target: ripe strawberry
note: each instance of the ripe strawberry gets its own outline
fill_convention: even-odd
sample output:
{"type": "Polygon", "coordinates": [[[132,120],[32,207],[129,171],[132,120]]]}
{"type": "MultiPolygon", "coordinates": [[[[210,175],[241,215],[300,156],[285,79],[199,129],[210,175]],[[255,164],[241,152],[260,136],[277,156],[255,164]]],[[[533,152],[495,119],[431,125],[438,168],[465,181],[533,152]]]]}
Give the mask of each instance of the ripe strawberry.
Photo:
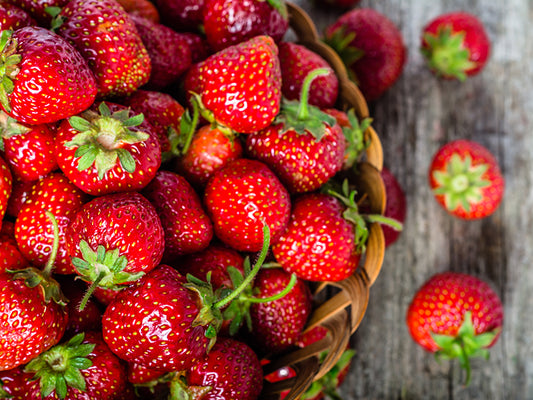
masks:
{"type": "Polygon", "coordinates": [[[159,12],[162,23],[177,31],[187,31],[198,32],[203,21],[204,0],[153,0],[159,12]]]}
{"type": "Polygon", "coordinates": [[[352,80],[356,82],[367,100],[372,101],[378,98],[396,82],[403,70],[407,56],[406,50],[401,33],[392,21],[386,16],[373,9],[365,8],[358,8],[346,12],[326,28],[323,40],[338,53],[346,66],[352,80]]]}
{"type": "Polygon", "coordinates": [[[58,33],[75,46],[85,59],[96,77],[99,98],[105,97],[130,94],[148,82],[151,69],[150,58],[144,45],[130,16],[116,0],[70,0],[61,10],[57,17],[59,25],[56,29],[58,33]]]}
{"type": "Polygon", "coordinates": [[[35,125],[53,122],[72,116],[88,108],[94,101],[96,94],[96,81],[86,62],[76,49],[69,44],[60,36],[44,28],[29,26],[13,31],[3,31],[0,49],[0,63],[2,67],[0,91],[0,104],[2,108],[8,115],[25,124],[35,125]],[[46,113],[41,111],[47,109],[46,113]]]}
{"type": "MultiPolygon", "coordinates": [[[[403,224],[405,220],[407,211],[406,197],[405,192],[393,173],[387,168],[387,167],[383,167],[381,171],[381,177],[385,186],[386,196],[386,206],[383,215],[396,220],[403,224]]],[[[385,245],[388,246],[392,245],[399,237],[401,231],[396,230],[389,226],[383,224],[382,229],[385,239],[385,245]]]]}
{"type": "Polygon", "coordinates": [[[333,108],[337,99],[339,88],[339,81],[328,62],[317,53],[300,44],[285,41],[278,44],[280,65],[282,76],[282,95],[289,100],[299,100],[301,93],[303,84],[305,79],[310,72],[319,68],[327,68],[331,73],[319,76],[314,79],[309,90],[308,99],[309,104],[322,108],[333,108]]]}
{"type": "Polygon", "coordinates": [[[60,8],[64,6],[69,0],[4,0],[4,2],[12,4],[24,10],[34,19],[35,19],[40,26],[47,28],[49,27],[52,20],[52,15],[46,10],[52,8],[60,8]]]}
{"type": "Polygon", "coordinates": [[[0,155],[0,229],[2,226],[2,221],[6,213],[10,196],[12,191],[13,181],[12,175],[8,165],[4,159],[0,155]]]}
{"type": "Polygon", "coordinates": [[[186,372],[186,379],[188,386],[211,387],[201,399],[205,400],[257,400],[262,389],[262,380],[263,376],[260,362],[254,351],[245,343],[234,339],[221,337],[206,356],[186,372]]]}
{"type": "Polygon", "coordinates": [[[151,1],[147,0],[116,0],[130,15],[145,18],[155,23],[160,23],[160,17],[159,12],[156,7],[151,1]]]}
{"type": "Polygon", "coordinates": [[[132,282],[157,266],[162,258],[164,247],[164,234],[161,222],[154,207],[147,199],[137,192],[104,195],[93,199],[79,208],[68,227],[66,234],[67,249],[77,272],[83,280],[92,284],[88,296],[96,286],[113,289],[132,282]]]}
{"type": "Polygon", "coordinates": [[[406,324],[415,342],[425,349],[445,358],[459,358],[462,367],[466,368],[467,376],[467,384],[470,377],[469,357],[488,356],[488,350],[497,340],[500,334],[503,322],[503,307],[497,294],[487,283],[474,276],[463,273],[449,271],[435,274],[419,288],[415,294],[407,311],[406,324]]]}
{"type": "Polygon", "coordinates": [[[491,44],[483,24],[475,15],[461,11],[439,15],[422,28],[421,50],[431,71],[438,76],[448,79],[458,79],[462,81],[468,77],[478,74],[485,66],[489,57],[491,44]]]}
{"type": "Polygon", "coordinates": [[[96,399],[119,400],[127,388],[126,370],[120,359],[113,354],[102,339],[100,333],[93,331],[78,334],[67,341],[53,347],[33,360],[25,367],[24,372],[26,384],[26,394],[23,398],[27,400],[44,400],[63,399],[67,400],[84,399],[96,399]]]}
{"type": "Polygon", "coordinates": [[[12,270],[21,269],[27,266],[28,263],[18,248],[14,234],[14,224],[9,221],[3,221],[0,233],[0,272],[4,272],[7,270],[12,270]]]}
{"type": "Polygon", "coordinates": [[[0,5],[0,31],[7,30],[14,30],[19,29],[26,26],[32,26],[37,25],[37,22],[25,11],[17,5],[6,2],[2,2],[0,5]]]}
{"type": "Polygon", "coordinates": [[[208,121],[223,125],[231,130],[245,134],[260,130],[270,125],[279,112],[281,99],[281,75],[278,56],[278,49],[272,38],[267,36],[259,36],[226,48],[212,55],[192,68],[198,74],[195,78],[196,85],[199,96],[194,98],[201,104],[202,114],[208,121]]]}
{"type": "Polygon", "coordinates": [[[229,46],[244,42],[256,36],[263,35],[270,36],[276,43],[280,42],[287,31],[289,26],[288,19],[288,13],[284,1],[276,0],[267,1],[225,0],[205,0],[203,15],[203,24],[206,38],[211,48],[217,51],[221,50],[229,46]]]}
{"type": "Polygon", "coordinates": [[[197,63],[204,60],[213,53],[213,52],[204,36],[198,33],[190,32],[181,32],[182,36],[186,39],[189,44],[189,47],[194,50],[191,55],[193,63],[197,63]]]}
{"type": "Polygon", "coordinates": [[[140,190],[146,186],[155,175],[161,163],[161,151],[157,134],[149,123],[144,121],[142,114],[134,115],[127,107],[113,103],[100,102],[96,111],[96,103],[90,110],[62,122],[58,128],[55,139],[55,153],[58,166],[74,184],[87,193],[93,195],[101,195],[116,192],[140,190]]]}
{"type": "Polygon", "coordinates": [[[307,75],[302,90],[301,101],[284,101],[280,113],[272,125],[262,130],[246,135],[246,151],[250,157],[262,161],[272,169],[291,193],[299,193],[317,190],[338,172],[342,168],[345,149],[345,140],[342,130],[333,117],[312,106],[308,106],[307,101],[310,85],[314,78],[319,75],[331,73],[329,69],[318,69],[307,75]]]}
{"type": "Polygon", "coordinates": [[[5,161],[9,164],[11,172],[15,178],[21,181],[34,181],[42,178],[57,168],[57,164],[54,152],[54,132],[48,124],[32,125],[19,124],[0,110],[0,121],[2,142],[5,161]]]}
{"type": "Polygon", "coordinates": [[[449,142],[438,149],[429,167],[429,182],[438,203],[444,207],[450,214],[463,219],[477,219],[486,217],[494,213],[499,206],[503,197],[505,182],[497,161],[490,151],[477,142],[462,139],[449,142]]]}
{"type": "Polygon", "coordinates": [[[163,262],[173,262],[181,255],[193,253],[203,250],[208,246],[213,236],[213,226],[203,207],[201,200],[191,185],[181,176],[173,172],[160,170],[142,193],[153,205],[161,221],[164,232],[165,250],[164,248],[163,262]]]}
{"type": "Polygon", "coordinates": [[[36,181],[32,181],[24,182],[19,180],[15,178],[12,181],[12,189],[9,198],[5,215],[16,219],[23,205],[28,198],[36,181]]]}
{"type": "Polygon", "coordinates": [[[131,15],[131,17],[137,29],[150,58],[151,64],[151,71],[149,79],[145,87],[152,90],[161,90],[176,82],[181,75],[192,65],[192,50],[189,46],[189,42],[183,35],[164,25],[155,23],[145,18],[131,15]]]}
{"type": "Polygon", "coordinates": [[[207,212],[213,223],[215,235],[223,242],[237,250],[244,251],[257,251],[262,248],[263,240],[263,224],[267,225],[271,232],[271,242],[276,243],[287,227],[290,214],[290,198],[288,192],[273,172],[264,164],[258,161],[242,158],[231,162],[217,171],[207,184],[204,194],[204,202],[207,212]]]}
{"type": "Polygon", "coordinates": [[[204,188],[207,182],[216,171],[232,161],[242,157],[243,153],[243,148],[240,140],[236,137],[230,137],[216,127],[209,125],[204,125],[195,132],[190,144],[185,153],[177,158],[175,164],[176,171],[184,176],[191,184],[197,188],[204,188]]]}
{"type": "MultiPolygon", "coordinates": [[[[134,362],[129,362],[127,365],[127,371],[128,381],[133,384],[138,385],[143,385],[149,383],[151,383],[161,377],[165,374],[165,372],[148,368],[138,363],[134,362]]],[[[146,386],[152,386],[151,384],[146,386]]]]}
{"type": "Polygon", "coordinates": [[[87,196],[71,182],[61,172],[54,172],[37,181],[33,186],[30,194],[17,216],[15,224],[15,236],[19,248],[24,257],[35,266],[40,268],[44,267],[50,257],[54,244],[53,225],[42,211],[47,210],[53,214],[59,229],[58,252],[55,261],[55,273],[70,274],[75,271],[66,248],[66,229],[79,207],[87,201],[87,196]]]}

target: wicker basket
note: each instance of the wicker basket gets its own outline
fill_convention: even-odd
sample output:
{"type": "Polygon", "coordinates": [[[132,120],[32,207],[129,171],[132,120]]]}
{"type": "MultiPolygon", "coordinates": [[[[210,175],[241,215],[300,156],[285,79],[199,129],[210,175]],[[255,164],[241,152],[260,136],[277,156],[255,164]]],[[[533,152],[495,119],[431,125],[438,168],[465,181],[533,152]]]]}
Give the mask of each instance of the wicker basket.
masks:
{"type": "MultiPolygon", "coordinates": [[[[358,327],[364,316],[368,302],[370,288],[379,274],[384,257],[385,243],[382,230],[379,224],[374,223],[369,226],[370,231],[364,257],[356,272],[349,278],[339,282],[322,282],[314,288],[314,294],[319,303],[310,316],[306,331],[320,324],[330,332],[325,338],[305,348],[299,348],[271,360],[264,368],[264,373],[268,374],[282,367],[289,366],[298,372],[296,377],[273,383],[266,382],[260,400],[278,400],[282,391],[291,390],[285,399],[290,400],[298,399],[314,381],[320,378],[334,366],[348,345],[350,337],[358,327]],[[318,356],[327,349],[328,353],[326,358],[320,361],[318,356]]],[[[339,79],[339,95],[338,106],[343,109],[354,108],[356,114],[360,120],[369,116],[367,103],[356,85],[349,79],[343,63],[332,49],[320,41],[315,27],[309,16],[300,7],[287,2],[291,28],[297,36],[297,42],[316,52],[329,62],[339,79]]],[[[380,139],[371,127],[364,132],[370,143],[363,158],[352,173],[348,175],[349,180],[366,199],[372,213],[383,214],[385,206],[385,188],[379,172],[383,165],[383,154],[380,139]]]]}

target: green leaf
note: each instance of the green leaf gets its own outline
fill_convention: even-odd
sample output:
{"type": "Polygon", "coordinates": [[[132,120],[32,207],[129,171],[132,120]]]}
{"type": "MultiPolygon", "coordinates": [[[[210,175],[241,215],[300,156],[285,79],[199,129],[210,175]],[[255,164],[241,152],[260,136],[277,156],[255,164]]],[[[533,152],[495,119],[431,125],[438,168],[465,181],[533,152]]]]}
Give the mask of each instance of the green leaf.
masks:
{"type": "Polygon", "coordinates": [[[118,149],[117,152],[122,168],[126,171],[130,173],[134,172],[136,168],[136,164],[134,159],[130,152],[124,149],[118,149]]]}
{"type": "Polygon", "coordinates": [[[80,132],[83,132],[88,131],[92,128],[92,124],[87,120],[81,117],[77,116],[73,116],[68,119],[68,121],[72,128],[80,132]]]}

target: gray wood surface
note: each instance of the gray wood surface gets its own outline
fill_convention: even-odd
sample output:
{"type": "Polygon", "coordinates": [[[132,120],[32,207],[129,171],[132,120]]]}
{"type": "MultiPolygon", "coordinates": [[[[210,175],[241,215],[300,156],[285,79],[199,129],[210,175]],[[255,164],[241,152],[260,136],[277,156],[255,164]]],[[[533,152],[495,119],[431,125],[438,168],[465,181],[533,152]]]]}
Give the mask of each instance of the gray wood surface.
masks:
{"type": "MultiPolygon", "coordinates": [[[[401,238],[387,250],[383,268],[371,291],[370,303],[362,324],[352,338],[356,354],[350,374],[341,391],[343,399],[533,399],[533,266],[532,233],[533,129],[532,116],[533,2],[529,0],[494,1],[490,0],[363,0],[358,7],[371,7],[387,15],[401,29],[410,57],[401,78],[384,96],[370,105],[375,128],[382,140],[386,165],[393,171],[406,191],[408,203],[408,217],[401,238]],[[404,321],[406,309],[416,289],[433,274],[445,270],[469,272],[489,282],[501,296],[505,310],[504,328],[500,339],[492,349],[490,361],[474,360],[471,386],[463,387],[464,376],[456,362],[438,362],[414,343],[409,335],[404,321]],[[491,150],[499,160],[506,179],[506,190],[503,204],[493,216],[480,221],[461,221],[446,214],[434,200],[427,184],[427,170],[433,154],[444,142],[459,138],[477,140],[491,150]],[[493,45],[490,61],[483,72],[463,83],[437,80],[426,69],[418,49],[422,26],[439,13],[461,9],[474,13],[484,22],[493,45]]],[[[297,0],[296,4],[302,6],[315,20],[319,32],[341,14],[337,11],[317,9],[309,0],[297,0]]]]}

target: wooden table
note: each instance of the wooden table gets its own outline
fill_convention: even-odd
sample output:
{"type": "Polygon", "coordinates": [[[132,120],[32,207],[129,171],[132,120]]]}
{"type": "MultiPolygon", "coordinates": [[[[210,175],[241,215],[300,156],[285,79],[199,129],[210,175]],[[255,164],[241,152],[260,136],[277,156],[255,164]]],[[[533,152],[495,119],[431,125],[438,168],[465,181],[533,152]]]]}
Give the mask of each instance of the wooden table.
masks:
{"type": "MultiPolygon", "coordinates": [[[[371,290],[370,303],[362,324],[351,339],[356,353],[350,375],[340,391],[344,399],[533,399],[533,189],[533,76],[532,72],[533,48],[533,0],[449,0],[436,1],[420,0],[363,0],[358,7],[371,7],[387,15],[402,31],[409,55],[402,77],[384,96],[370,105],[375,128],[380,136],[384,148],[385,164],[397,177],[407,194],[408,215],[401,238],[387,250],[381,274],[371,290]],[[492,349],[490,361],[473,359],[472,382],[467,388],[463,387],[464,375],[457,362],[438,362],[410,339],[404,320],[407,307],[417,288],[434,273],[446,270],[465,271],[488,281],[502,298],[505,309],[504,328],[500,339],[492,349]],[[506,190],[503,203],[494,216],[478,221],[462,221],[449,216],[434,200],[427,183],[427,170],[433,154],[446,141],[463,138],[479,141],[496,155],[506,178],[506,190]],[[485,25],[493,45],[490,62],[481,74],[463,83],[437,80],[426,68],[418,49],[422,26],[439,13],[464,9],[479,16],[485,25]]],[[[296,2],[314,18],[319,32],[340,15],[340,11],[319,9],[306,0],[296,2]]]]}

